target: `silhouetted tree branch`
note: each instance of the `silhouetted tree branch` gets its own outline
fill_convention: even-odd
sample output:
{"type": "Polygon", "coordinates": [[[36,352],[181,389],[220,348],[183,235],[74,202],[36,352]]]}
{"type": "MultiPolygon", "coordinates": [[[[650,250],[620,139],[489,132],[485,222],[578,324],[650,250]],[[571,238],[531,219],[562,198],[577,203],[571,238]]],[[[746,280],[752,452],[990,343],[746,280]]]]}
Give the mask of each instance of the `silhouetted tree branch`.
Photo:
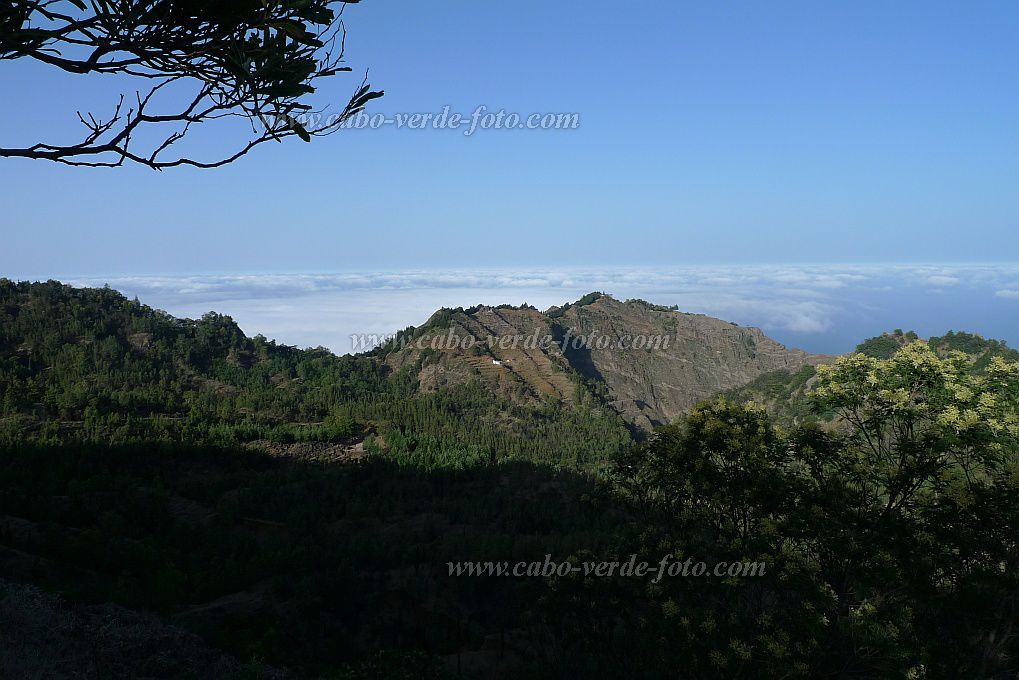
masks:
{"type": "Polygon", "coordinates": [[[384,92],[371,90],[366,78],[343,108],[326,117],[324,110],[314,111],[305,99],[315,91],[317,80],[352,70],[343,64],[346,32],[342,20],[343,8],[360,0],[0,0],[0,60],[30,58],[75,74],[118,74],[151,81],[150,85],[130,99],[122,96],[107,119],[79,112],[77,116],[85,128],[84,138],[76,144],[39,143],[23,148],[0,148],[0,156],[48,160],[77,166],[116,167],[129,160],[156,169],[183,166],[214,168],[234,161],[265,142],[296,136],[305,141],[332,132],[384,92]],[[233,151],[206,161],[174,153],[174,146],[195,124],[237,117],[249,122],[251,133],[233,151]],[[174,98],[176,106],[157,102],[162,92],[190,88],[182,106],[179,93],[174,98]],[[326,122],[311,128],[301,121],[312,119],[326,122]]]}

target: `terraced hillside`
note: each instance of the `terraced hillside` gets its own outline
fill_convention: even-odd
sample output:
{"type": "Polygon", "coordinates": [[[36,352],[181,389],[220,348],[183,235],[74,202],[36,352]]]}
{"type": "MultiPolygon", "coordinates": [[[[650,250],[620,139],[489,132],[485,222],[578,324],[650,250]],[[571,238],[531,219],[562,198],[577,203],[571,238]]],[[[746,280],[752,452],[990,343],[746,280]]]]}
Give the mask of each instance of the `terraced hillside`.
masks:
{"type": "Polygon", "coordinates": [[[621,415],[634,430],[647,433],[657,425],[670,422],[699,401],[750,382],[764,374],[780,370],[795,372],[823,361],[828,357],[788,349],[757,330],[701,315],[684,313],[638,300],[621,301],[595,292],[577,303],[542,311],[529,307],[480,307],[439,311],[423,328],[401,339],[394,350],[385,354],[385,362],[396,371],[415,365],[421,390],[438,391],[479,379],[500,394],[522,401],[552,399],[576,406],[597,398],[621,415]]]}

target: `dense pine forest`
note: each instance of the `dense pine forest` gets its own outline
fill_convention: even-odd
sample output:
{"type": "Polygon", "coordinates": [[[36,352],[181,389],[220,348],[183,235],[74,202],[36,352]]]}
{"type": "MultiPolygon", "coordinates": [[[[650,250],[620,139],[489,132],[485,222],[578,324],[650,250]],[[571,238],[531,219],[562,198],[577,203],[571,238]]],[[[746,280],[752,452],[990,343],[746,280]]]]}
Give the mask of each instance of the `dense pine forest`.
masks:
{"type": "Polygon", "coordinates": [[[303,350],[278,344],[261,336],[248,338],[228,316],[210,313],[197,320],[175,318],[108,289],[78,289],[55,282],[23,285],[0,279],[0,385],[3,389],[0,416],[0,441],[99,442],[164,441],[229,445],[263,439],[275,442],[341,442],[369,432],[369,448],[376,437],[397,457],[402,453],[420,463],[433,459],[445,466],[489,459],[525,459],[576,467],[592,467],[628,445],[631,437],[619,419],[592,400],[589,408],[562,408],[555,402],[538,403],[528,409],[472,384],[444,394],[420,394],[413,376],[418,364],[393,373],[379,359],[386,346],[373,353],[338,357],[324,349],[303,350]]]}
{"type": "Polygon", "coordinates": [[[30,585],[66,603],[77,620],[107,603],[152,615],[232,657],[235,677],[403,678],[510,677],[764,678],[769,677],[1007,678],[1019,672],[1019,363],[1007,345],[960,332],[922,341],[912,333],[893,332],[825,365],[763,376],[744,388],[702,403],[646,439],[635,438],[592,385],[576,382],[592,396],[570,402],[510,400],[474,382],[430,394],[418,388],[414,367],[390,370],[380,351],[341,357],[246,336],[228,317],[210,313],[198,320],[177,319],[110,290],[0,281],[0,639],[21,640],[0,652],[0,669],[43,677],[182,677],[94,624],[78,661],[88,668],[76,676],[16,634],[40,615],[17,590],[30,585]],[[450,576],[448,561],[623,560],[634,554],[647,561],[761,562],[767,569],[755,576],[599,576],[579,571],[539,577],[450,576]]]}

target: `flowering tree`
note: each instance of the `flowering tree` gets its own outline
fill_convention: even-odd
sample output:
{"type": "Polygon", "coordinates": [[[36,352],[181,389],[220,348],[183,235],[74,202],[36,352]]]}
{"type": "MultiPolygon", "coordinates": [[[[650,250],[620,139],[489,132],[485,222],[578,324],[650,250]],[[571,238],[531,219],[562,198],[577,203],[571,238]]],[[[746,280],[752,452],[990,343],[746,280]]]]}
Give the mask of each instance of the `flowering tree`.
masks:
{"type": "Polygon", "coordinates": [[[876,502],[879,497],[888,512],[913,501],[918,493],[935,491],[947,484],[964,484],[966,488],[986,482],[1013,464],[1019,441],[1019,365],[995,356],[984,373],[971,370],[971,357],[963,352],[951,352],[947,358],[940,358],[926,342],[916,341],[905,346],[888,360],[855,354],[837,359],[834,364],[819,367],[819,381],[813,395],[818,407],[835,411],[839,417],[851,426],[857,469],[861,471],[860,482],[868,487],[876,502]]]}
{"type": "Polygon", "coordinates": [[[855,354],[819,368],[811,399],[819,414],[834,417],[783,432],[759,406],[718,400],[693,408],[679,423],[658,429],[650,441],[617,458],[611,488],[633,511],[632,533],[620,553],[668,553],[676,559],[751,560],[768,564],[768,572],[757,579],[663,579],[648,583],[623,578],[609,584],[577,577],[556,582],[554,604],[575,617],[571,640],[586,642],[585,653],[630,674],[676,667],[696,677],[1012,677],[1019,668],[1019,365],[996,357],[988,362],[957,351],[940,355],[926,343],[917,340],[884,359],[855,354]],[[621,607],[632,619],[632,636],[616,623],[621,607]]]}

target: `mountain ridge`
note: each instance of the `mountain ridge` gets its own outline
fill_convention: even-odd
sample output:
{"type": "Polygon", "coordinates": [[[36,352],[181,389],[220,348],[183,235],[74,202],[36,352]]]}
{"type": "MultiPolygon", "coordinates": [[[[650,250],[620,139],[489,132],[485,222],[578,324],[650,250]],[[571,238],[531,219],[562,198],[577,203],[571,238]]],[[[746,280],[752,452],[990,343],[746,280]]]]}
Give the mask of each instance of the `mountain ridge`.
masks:
{"type": "MultiPolygon", "coordinates": [[[[540,311],[528,304],[437,309],[421,327],[409,327],[389,343],[362,354],[338,356],[322,348],[302,350],[244,334],[229,316],[210,312],[199,319],[178,319],[107,288],[75,288],[58,282],[18,283],[0,278],[0,437],[14,441],[22,438],[207,439],[228,443],[316,441],[344,445],[355,432],[373,432],[364,444],[445,461],[449,451],[466,461],[509,456],[589,466],[682,415],[696,403],[723,393],[739,401],[753,399],[792,421],[811,416],[807,398],[816,366],[834,358],[784,347],[757,329],[640,300],[620,300],[595,291],[574,302],[540,311]],[[431,346],[432,340],[473,338],[471,346],[431,346]],[[620,350],[618,342],[640,336],[648,343],[620,350]]],[[[954,332],[929,340],[941,351],[968,351],[976,371],[996,355],[1019,356],[1007,344],[971,334],[954,332]]],[[[883,353],[917,336],[897,332],[862,342],[857,351],[883,353]]]]}
{"type": "Polygon", "coordinates": [[[541,312],[531,306],[484,306],[439,310],[422,327],[396,340],[385,354],[385,362],[396,370],[421,363],[417,378],[427,392],[480,377],[495,388],[521,398],[549,396],[569,402],[578,376],[635,430],[644,433],[673,420],[700,400],[749,382],[760,375],[777,370],[794,371],[832,359],[828,356],[790,349],[766,336],[760,329],[633,299],[624,302],[602,293],[592,293],[575,302],[541,312]],[[537,334],[548,341],[537,347],[522,347],[506,340],[531,339],[537,334]]]}

